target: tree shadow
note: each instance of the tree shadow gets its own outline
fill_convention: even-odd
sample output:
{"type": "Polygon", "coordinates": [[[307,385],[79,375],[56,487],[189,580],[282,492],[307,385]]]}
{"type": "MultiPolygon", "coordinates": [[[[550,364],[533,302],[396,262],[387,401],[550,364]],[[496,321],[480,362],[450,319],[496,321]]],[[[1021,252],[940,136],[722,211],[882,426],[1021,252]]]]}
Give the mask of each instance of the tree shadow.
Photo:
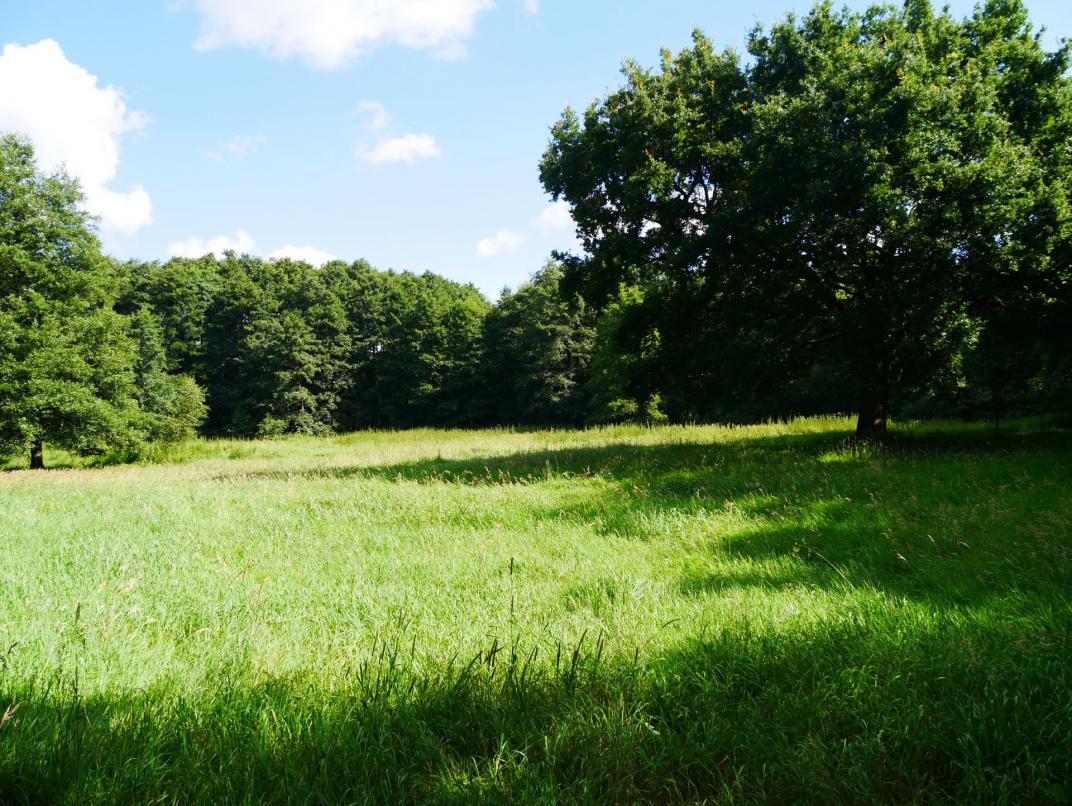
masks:
{"type": "MultiPolygon", "coordinates": [[[[854,603],[787,631],[759,631],[725,612],[712,620],[712,630],[655,648],[611,644],[593,636],[574,648],[494,642],[471,659],[407,658],[405,648],[384,645],[347,669],[272,677],[237,662],[191,692],[188,681],[164,682],[143,691],[80,693],[87,682],[57,675],[31,684],[0,665],[0,803],[682,802],[686,801],[859,802],[1069,802],[1072,793],[1072,682],[1072,615],[1069,611],[1068,495],[1058,511],[1046,511],[1069,486],[1069,435],[1056,432],[1003,439],[913,438],[877,450],[853,445],[842,434],[772,437],[720,444],[624,445],[301,471],[299,478],[400,480],[476,487],[558,480],[579,489],[533,518],[569,518],[614,538],[674,541],[687,526],[696,561],[672,583],[685,597],[723,597],[751,589],[793,586],[837,592],[865,589],[924,603],[907,617],[876,602],[854,603]],[[1036,595],[1039,606],[1006,612],[980,606],[997,596],[1036,595]]],[[[567,610],[613,606],[613,585],[567,588],[567,610]]],[[[295,473],[261,472],[225,477],[290,480],[295,473]]]]}
{"type": "Polygon", "coordinates": [[[551,657],[496,642],[465,663],[412,662],[394,648],[375,650],[330,687],[308,676],[266,679],[247,669],[220,670],[219,685],[192,696],[164,684],[145,691],[106,695],[79,695],[70,682],[4,692],[10,706],[0,733],[0,800],[6,803],[471,802],[669,802],[711,800],[839,802],[973,801],[1068,802],[1072,746],[1058,738],[1072,733],[1072,688],[1069,684],[1067,619],[1012,629],[991,623],[937,618],[906,630],[848,615],[789,635],[760,635],[731,628],[643,658],[593,639],[551,657]]]}
{"type": "MultiPolygon", "coordinates": [[[[568,518],[613,538],[675,542],[678,528],[690,528],[690,568],[671,581],[685,597],[722,597],[744,591],[794,585],[826,591],[870,590],[928,605],[909,612],[856,602],[786,631],[760,631],[723,613],[709,631],[657,649],[608,644],[594,635],[576,647],[504,645],[496,639],[472,659],[408,658],[405,648],[383,646],[347,669],[273,677],[236,663],[195,687],[181,678],[137,692],[80,694],[78,680],[59,676],[31,686],[0,664],[0,803],[261,802],[667,802],[713,800],[840,802],[968,801],[1067,802],[1072,798],[1072,714],[1072,614],[1068,611],[1067,495],[1060,513],[1027,505],[1037,493],[1070,486],[1070,434],[1049,432],[987,439],[950,436],[896,440],[881,448],[854,445],[842,433],[654,446],[627,444],[482,457],[220,476],[227,479],[372,479],[480,487],[560,481],[579,491],[533,513],[535,520],[568,518]],[[1035,605],[1002,614],[980,604],[1011,595],[1038,596],[1035,605]]],[[[566,609],[613,605],[614,585],[570,587],[566,609]]]]}
{"type": "Polygon", "coordinates": [[[1072,488],[1072,432],[1059,430],[1000,432],[977,429],[927,434],[895,433],[882,445],[860,444],[844,433],[790,435],[705,443],[693,441],[651,445],[624,443],[593,447],[552,449],[459,459],[436,458],[395,464],[256,471],[220,476],[230,480],[365,479],[478,487],[562,482],[575,487],[576,495],[562,495],[552,504],[528,509],[525,516],[536,525],[567,520],[603,536],[636,540],[673,540],[682,529],[690,529],[713,569],[688,572],[678,586],[692,595],[745,584],[867,588],[943,605],[965,605],[1011,594],[1048,594],[1063,581],[1005,565],[1017,550],[1048,556],[1050,568],[1068,565],[1062,541],[1037,539],[1030,531],[1054,531],[1069,512],[1048,511],[1044,500],[1024,503],[1033,484],[1072,488]],[[765,562],[778,570],[755,569],[765,562]]]}
{"type": "MultiPolygon", "coordinates": [[[[764,461],[768,463],[814,459],[826,454],[844,464],[882,459],[989,456],[1072,452],[1072,429],[1001,431],[976,428],[966,429],[891,432],[882,442],[859,442],[848,431],[750,437],[708,442],[692,440],[655,444],[624,442],[604,445],[542,449],[464,458],[431,458],[390,464],[364,463],[306,468],[231,471],[214,475],[215,480],[269,480],[375,478],[424,482],[482,485],[527,483],[559,477],[600,475],[622,480],[641,476],[672,483],[675,471],[726,471],[729,461],[764,461]]],[[[692,479],[678,477],[678,492],[690,492],[682,483],[692,479]]]]}

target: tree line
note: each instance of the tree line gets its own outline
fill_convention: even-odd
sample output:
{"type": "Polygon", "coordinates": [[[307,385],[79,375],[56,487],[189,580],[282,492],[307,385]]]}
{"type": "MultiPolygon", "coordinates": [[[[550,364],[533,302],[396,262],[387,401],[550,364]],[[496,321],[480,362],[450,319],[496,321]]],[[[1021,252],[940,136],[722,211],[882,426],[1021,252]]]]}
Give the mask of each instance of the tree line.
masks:
{"type": "Polygon", "coordinates": [[[681,54],[664,53],[659,70],[626,64],[624,86],[555,124],[540,169],[546,191],[570,205],[584,253],[557,255],[528,282],[492,304],[474,288],[435,275],[377,270],[364,261],[312,265],[243,255],[119,263],[102,255],[75,182],[36,171],[30,144],[12,135],[0,141],[0,451],[29,451],[38,466],[45,441],[83,453],[136,450],[147,441],[185,438],[192,434],[254,436],[427,426],[575,426],[614,422],[746,421],[832,411],[857,411],[859,434],[881,433],[891,410],[903,416],[995,417],[1066,409],[1072,382],[1072,98],[1068,45],[1047,53],[1020,0],[989,0],[961,21],[921,0],[877,7],[858,13],[820,3],[807,15],[752,32],[747,61],[732,51],[717,52],[702,34],[681,54]]]}
{"type": "Polygon", "coordinates": [[[233,254],[156,262],[112,260],[102,253],[77,184],[61,172],[49,175],[36,169],[31,143],[14,135],[0,136],[0,455],[27,451],[33,467],[43,466],[45,443],[81,454],[135,457],[148,442],[181,440],[196,435],[253,437],[298,433],[316,435],[367,428],[449,427],[499,424],[580,425],[585,422],[585,373],[592,354],[594,316],[581,299],[560,293],[561,268],[553,262],[493,305],[474,287],[435,275],[376,270],[364,261],[332,261],[319,269],[302,262],[233,254]]]}

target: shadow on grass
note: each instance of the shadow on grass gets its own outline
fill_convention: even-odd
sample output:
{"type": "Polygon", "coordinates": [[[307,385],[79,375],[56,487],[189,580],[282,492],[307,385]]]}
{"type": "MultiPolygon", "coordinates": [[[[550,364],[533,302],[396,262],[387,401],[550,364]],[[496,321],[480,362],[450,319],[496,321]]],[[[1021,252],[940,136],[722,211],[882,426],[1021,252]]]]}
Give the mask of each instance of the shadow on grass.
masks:
{"type": "MultiPolygon", "coordinates": [[[[601,483],[537,517],[573,519],[614,540],[678,540],[678,528],[690,529],[689,571],[674,582],[685,596],[717,596],[749,589],[793,584],[832,590],[865,587],[935,605],[906,609],[848,601],[825,623],[763,634],[721,617],[719,627],[648,658],[634,659],[632,647],[597,647],[595,639],[553,657],[497,644],[469,662],[450,665],[384,649],[329,683],[309,674],[275,679],[236,664],[189,692],[187,680],[138,692],[86,696],[66,677],[29,685],[0,663],[0,803],[447,802],[668,802],[710,800],[841,802],[1068,802],[1072,797],[1072,615],[1069,611],[1069,435],[1057,432],[1004,439],[905,439],[877,452],[852,449],[838,434],[731,443],[611,447],[317,471],[308,478],[366,478],[475,485],[598,479],[601,483]],[[1009,610],[974,605],[1016,591],[1037,596],[1032,606],[1009,610]]],[[[614,594],[610,588],[569,590],[581,609],[614,594]]],[[[257,476],[285,481],[295,473],[257,476]]]]}
{"type": "Polygon", "coordinates": [[[684,531],[706,556],[711,570],[692,570],[678,582],[681,590],[690,594],[715,593],[751,578],[756,586],[864,587],[942,605],[973,604],[1004,595],[1069,592],[1068,582],[1053,570],[1070,566],[1062,527],[1072,515],[1072,431],[998,432],[976,429],[962,432],[896,433],[882,446],[859,445],[842,432],[770,437],[723,442],[644,445],[626,444],[529,452],[464,459],[432,459],[384,466],[368,465],[288,471],[257,471],[220,477],[233,480],[366,479],[479,487],[559,482],[575,486],[577,494],[560,496],[553,505],[526,510],[525,517],[535,524],[569,522],[609,539],[678,541],[684,531]],[[780,570],[755,569],[766,562],[780,570]]]}
{"type": "Polygon", "coordinates": [[[941,619],[906,630],[862,614],[780,637],[729,629],[643,661],[614,655],[595,640],[555,659],[524,654],[518,647],[492,648],[463,665],[412,664],[386,649],[329,689],[311,677],[234,683],[255,678],[252,670],[224,670],[210,694],[189,698],[166,687],[118,696],[79,696],[67,685],[4,692],[8,713],[0,730],[0,801],[7,803],[470,802],[669,802],[711,800],[839,802],[971,801],[1067,802],[1072,793],[1072,688],[1068,613],[1019,629],[941,619]]]}
{"type": "Polygon", "coordinates": [[[618,479],[670,476],[676,471],[730,471],[729,462],[756,464],[814,460],[825,454],[834,454],[845,463],[920,458],[1002,456],[1020,454],[1072,454],[1072,429],[1001,431],[973,428],[963,429],[891,432],[882,443],[860,443],[848,432],[829,432],[744,438],[710,442],[688,441],[650,445],[631,443],[539,450],[457,459],[436,458],[387,465],[361,464],[280,470],[239,471],[217,474],[216,480],[271,480],[377,478],[439,483],[482,484],[512,484],[598,474],[618,479]]]}

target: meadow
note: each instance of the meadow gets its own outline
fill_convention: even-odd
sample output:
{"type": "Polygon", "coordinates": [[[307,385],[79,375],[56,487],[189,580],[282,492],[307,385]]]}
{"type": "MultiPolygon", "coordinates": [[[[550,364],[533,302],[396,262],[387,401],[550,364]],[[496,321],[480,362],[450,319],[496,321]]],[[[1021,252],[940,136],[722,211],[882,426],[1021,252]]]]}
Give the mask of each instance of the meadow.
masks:
{"type": "Polygon", "coordinates": [[[1053,421],[1003,425],[899,424],[880,445],[853,441],[849,419],[815,418],[753,427],[618,427],[580,431],[413,431],[256,441],[202,440],[162,449],[140,464],[0,472],[0,803],[766,801],[1069,802],[1072,788],[1072,431],[1053,421]]]}

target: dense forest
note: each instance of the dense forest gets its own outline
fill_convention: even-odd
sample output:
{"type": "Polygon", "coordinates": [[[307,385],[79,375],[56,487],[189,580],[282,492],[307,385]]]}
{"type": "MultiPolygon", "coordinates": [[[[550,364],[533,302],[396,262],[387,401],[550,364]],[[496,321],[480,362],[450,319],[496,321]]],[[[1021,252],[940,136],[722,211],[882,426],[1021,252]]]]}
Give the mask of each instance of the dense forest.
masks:
{"type": "Polygon", "coordinates": [[[555,126],[540,168],[545,189],[570,205],[584,254],[556,255],[525,284],[492,304],[474,288],[435,275],[380,271],[362,261],[311,265],[242,255],[121,263],[103,256],[73,181],[37,172],[30,144],[10,134],[0,141],[0,449],[32,451],[38,464],[43,441],[88,454],[193,434],[251,436],[424,426],[580,425],[616,422],[752,421],[821,412],[859,412],[861,434],[882,432],[888,415],[991,418],[1067,409],[1072,381],[1072,106],[1068,47],[1046,53],[1018,1],[988,2],[960,21],[920,1],[855,13],[820,4],[807,16],[752,33],[747,62],[731,50],[719,54],[702,34],[680,55],[665,54],[657,72],[627,63],[624,85],[579,115],[569,109],[555,126]]]}

